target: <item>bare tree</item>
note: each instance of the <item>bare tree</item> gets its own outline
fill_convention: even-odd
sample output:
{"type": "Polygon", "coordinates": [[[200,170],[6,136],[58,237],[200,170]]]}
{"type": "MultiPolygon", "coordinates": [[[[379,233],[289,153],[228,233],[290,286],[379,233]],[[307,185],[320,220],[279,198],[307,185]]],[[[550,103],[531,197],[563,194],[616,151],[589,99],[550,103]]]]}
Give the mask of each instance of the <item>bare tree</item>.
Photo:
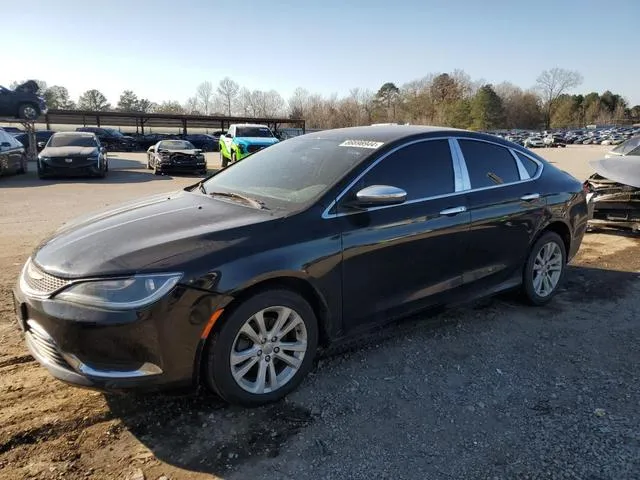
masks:
{"type": "Polygon", "coordinates": [[[556,102],[561,95],[581,84],[583,80],[582,76],[579,72],[567,70],[556,67],[552,69],[543,71],[536,81],[536,88],[540,94],[544,109],[545,124],[546,128],[550,127],[551,114],[556,102]]]}
{"type": "Polygon", "coordinates": [[[195,97],[189,97],[184,105],[184,109],[185,113],[190,114],[198,114],[200,113],[199,108],[199,102],[197,98],[195,97]]]}
{"type": "Polygon", "coordinates": [[[228,77],[226,77],[220,81],[217,91],[223,103],[226,110],[227,115],[231,116],[232,110],[232,104],[236,99],[238,95],[240,89],[239,85],[228,77]]]}
{"type": "Polygon", "coordinates": [[[196,97],[198,104],[198,109],[201,113],[205,115],[209,115],[213,109],[214,97],[214,93],[212,84],[208,81],[206,81],[197,86],[196,93],[196,97]]]}

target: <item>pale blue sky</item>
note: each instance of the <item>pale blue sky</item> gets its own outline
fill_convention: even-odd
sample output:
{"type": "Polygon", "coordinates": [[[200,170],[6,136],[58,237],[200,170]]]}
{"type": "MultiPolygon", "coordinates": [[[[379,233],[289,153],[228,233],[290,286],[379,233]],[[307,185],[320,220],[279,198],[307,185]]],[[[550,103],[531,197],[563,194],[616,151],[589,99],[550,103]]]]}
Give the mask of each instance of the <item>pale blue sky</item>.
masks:
{"type": "Polygon", "coordinates": [[[400,85],[431,73],[463,69],[473,78],[495,83],[507,80],[528,89],[542,70],[556,66],[581,71],[585,82],[577,89],[582,92],[610,90],[626,97],[631,104],[640,104],[640,70],[637,35],[640,30],[640,0],[538,0],[534,1],[508,0],[319,0],[246,0],[222,2],[214,0],[110,0],[103,2],[76,0],[30,0],[26,2],[6,0],[0,6],[3,40],[0,55],[0,84],[30,77],[67,87],[75,100],[84,89],[99,88],[114,105],[123,89],[129,89],[156,102],[167,100],[185,101],[205,79],[216,83],[226,75],[250,89],[276,89],[287,99],[298,85],[312,92],[344,95],[353,87],[375,89],[388,80],[400,85]]]}

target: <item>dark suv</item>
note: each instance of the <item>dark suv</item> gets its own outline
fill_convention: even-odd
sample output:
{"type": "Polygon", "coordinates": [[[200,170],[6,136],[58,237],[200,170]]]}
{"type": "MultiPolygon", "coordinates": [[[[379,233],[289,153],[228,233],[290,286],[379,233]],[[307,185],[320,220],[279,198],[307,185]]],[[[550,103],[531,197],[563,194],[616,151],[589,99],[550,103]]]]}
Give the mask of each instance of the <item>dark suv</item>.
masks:
{"type": "Polygon", "coordinates": [[[47,107],[43,97],[38,95],[39,87],[35,81],[30,80],[20,85],[13,90],[0,86],[0,117],[6,117],[17,118],[27,120],[35,120],[41,115],[47,113],[47,107]]]}
{"type": "Polygon", "coordinates": [[[136,141],[133,137],[124,135],[119,131],[113,128],[91,127],[81,127],[76,129],[76,131],[94,133],[98,138],[101,144],[109,151],[134,151],[138,146],[136,141]]]}

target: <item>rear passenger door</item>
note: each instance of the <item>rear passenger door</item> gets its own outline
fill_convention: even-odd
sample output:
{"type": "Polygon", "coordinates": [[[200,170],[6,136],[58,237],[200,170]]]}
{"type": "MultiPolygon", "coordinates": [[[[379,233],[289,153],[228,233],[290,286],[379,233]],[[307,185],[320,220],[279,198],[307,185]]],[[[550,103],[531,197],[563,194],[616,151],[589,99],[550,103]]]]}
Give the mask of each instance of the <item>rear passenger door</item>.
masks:
{"type": "Polygon", "coordinates": [[[468,246],[465,252],[466,271],[463,275],[463,282],[467,284],[479,282],[490,284],[503,282],[513,275],[518,275],[527,255],[532,238],[543,218],[546,203],[537,188],[537,182],[542,166],[532,159],[523,155],[519,157],[516,151],[496,143],[470,138],[457,138],[457,151],[461,160],[468,189],[467,204],[471,221],[468,246]]]}

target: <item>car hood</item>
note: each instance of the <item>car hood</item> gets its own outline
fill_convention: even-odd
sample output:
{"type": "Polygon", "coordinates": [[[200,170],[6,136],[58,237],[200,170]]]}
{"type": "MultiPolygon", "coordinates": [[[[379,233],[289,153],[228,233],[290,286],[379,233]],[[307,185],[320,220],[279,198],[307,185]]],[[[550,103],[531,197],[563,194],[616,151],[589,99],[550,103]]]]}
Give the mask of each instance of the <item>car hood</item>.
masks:
{"type": "Polygon", "coordinates": [[[605,178],[622,184],[640,188],[640,157],[634,156],[616,156],[614,157],[604,158],[596,160],[591,160],[589,164],[598,174],[605,178]]]}
{"type": "Polygon", "coordinates": [[[236,137],[235,139],[236,143],[252,144],[263,145],[272,145],[278,142],[277,138],[254,137],[236,137]]]}
{"type": "Polygon", "coordinates": [[[68,146],[63,147],[47,147],[41,151],[41,156],[45,157],[49,156],[52,157],[75,156],[83,156],[98,155],[98,149],[95,147],[88,147],[68,146]]]}
{"type": "Polygon", "coordinates": [[[65,278],[79,278],[95,276],[131,274],[143,272],[174,271],[181,268],[187,262],[246,240],[248,234],[239,232],[239,228],[275,219],[275,215],[271,211],[254,209],[241,204],[184,191],[151,196],[79,218],[65,225],[51,237],[40,244],[32,256],[35,263],[51,274],[65,278]]]}

